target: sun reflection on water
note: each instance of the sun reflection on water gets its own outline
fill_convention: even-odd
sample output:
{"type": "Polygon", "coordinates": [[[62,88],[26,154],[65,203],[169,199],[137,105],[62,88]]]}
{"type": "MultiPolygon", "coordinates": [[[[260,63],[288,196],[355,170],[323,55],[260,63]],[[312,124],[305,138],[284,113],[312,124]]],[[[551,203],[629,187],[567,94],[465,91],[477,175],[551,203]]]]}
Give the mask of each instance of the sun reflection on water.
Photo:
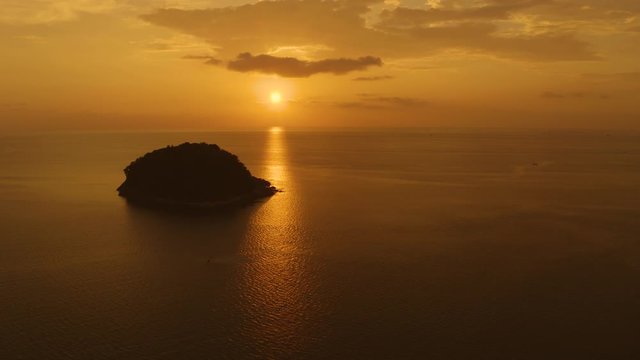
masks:
{"type": "Polygon", "coordinates": [[[267,134],[265,165],[260,175],[284,191],[271,198],[258,208],[249,225],[250,229],[242,246],[243,255],[249,260],[242,272],[239,286],[245,321],[244,327],[245,335],[251,337],[253,343],[277,357],[294,355],[310,345],[306,340],[312,336],[304,336],[311,318],[311,284],[304,239],[299,227],[301,221],[299,205],[295,200],[295,183],[289,172],[285,133],[280,129],[275,132],[272,128],[267,134]]]}

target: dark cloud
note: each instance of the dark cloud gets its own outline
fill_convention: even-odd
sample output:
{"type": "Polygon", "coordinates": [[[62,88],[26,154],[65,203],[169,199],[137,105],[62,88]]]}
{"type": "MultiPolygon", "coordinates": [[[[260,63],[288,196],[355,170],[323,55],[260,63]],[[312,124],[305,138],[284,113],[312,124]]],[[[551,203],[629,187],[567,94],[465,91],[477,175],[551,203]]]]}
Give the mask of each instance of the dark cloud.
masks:
{"type": "Polygon", "coordinates": [[[223,61],[211,56],[205,55],[186,55],[181,58],[188,60],[203,60],[205,64],[212,65],[222,65],[223,61]]]}
{"type": "Polygon", "coordinates": [[[430,105],[430,102],[424,99],[411,97],[393,96],[365,93],[360,93],[355,99],[346,101],[333,101],[320,98],[309,98],[290,101],[291,104],[300,106],[311,107],[318,106],[325,107],[330,106],[347,109],[367,109],[390,110],[397,110],[421,108],[430,105]]]}
{"type": "Polygon", "coordinates": [[[242,53],[233,60],[226,62],[209,55],[189,55],[183,56],[183,59],[194,60],[202,60],[205,64],[219,66],[223,66],[230,70],[240,72],[256,72],[266,74],[275,74],[283,77],[298,78],[309,77],[316,74],[327,73],[337,75],[341,75],[360,70],[364,70],[372,66],[382,66],[382,61],[380,58],[369,56],[352,59],[345,58],[314,61],[301,60],[293,57],[280,57],[269,55],[257,55],[255,56],[250,53],[242,53]]]}
{"type": "Polygon", "coordinates": [[[358,94],[362,101],[369,103],[379,104],[396,107],[420,107],[424,106],[429,105],[429,102],[423,99],[407,97],[388,96],[384,96],[373,94],[358,94]]]}
{"type": "Polygon", "coordinates": [[[340,108],[349,109],[385,109],[385,106],[378,104],[368,102],[360,101],[344,101],[342,102],[337,102],[333,103],[333,105],[340,108]]]}
{"type": "Polygon", "coordinates": [[[275,74],[284,77],[298,78],[311,76],[316,74],[327,73],[338,75],[346,74],[353,71],[364,70],[372,66],[382,66],[382,60],[376,57],[368,56],[355,59],[342,58],[338,59],[328,59],[317,61],[307,61],[289,57],[279,57],[268,55],[259,55],[255,56],[249,53],[242,53],[234,60],[228,62],[227,68],[234,71],[243,72],[257,72],[267,74],[275,74]]]}
{"type": "Polygon", "coordinates": [[[404,109],[425,107],[430,104],[428,101],[418,98],[394,96],[387,96],[372,94],[359,94],[358,99],[354,101],[338,102],[334,103],[335,106],[342,108],[378,109],[404,109]]]}
{"type": "Polygon", "coordinates": [[[626,82],[640,82],[640,72],[625,72],[621,73],[591,73],[583,74],[582,77],[589,80],[609,82],[613,81],[617,82],[621,81],[626,82]]]}
{"type": "Polygon", "coordinates": [[[3,102],[5,103],[0,103],[0,110],[7,111],[7,112],[22,111],[27,109],[28,108],[28,104],[24,102],[3,102]]]}
{"type": "Polygon", "coordinates": [[[564,92],[544,91],[540,96],[545,99],[583,99],[588,98],[605,100],[610,99],[610,96],[606,94],[602,94],[590,92],[584,92],[580,91],[574,92],[564,92]]]}
{"type": "Polygon", "coordinates": [[[394,77],[392,76],[387,76],[389,75],[385,76],[367,76],[354,78],[353,81],[371,82],[374,81],[381,81],[394,79],[394,77]]]}

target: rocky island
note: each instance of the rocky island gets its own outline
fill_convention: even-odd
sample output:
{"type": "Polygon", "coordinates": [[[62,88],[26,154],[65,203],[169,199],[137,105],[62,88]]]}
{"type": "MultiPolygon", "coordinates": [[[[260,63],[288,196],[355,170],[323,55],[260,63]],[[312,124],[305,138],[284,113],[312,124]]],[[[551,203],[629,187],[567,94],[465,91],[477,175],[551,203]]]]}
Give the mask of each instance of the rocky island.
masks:
{"type": "Polygon", "coordinates": [[[170,146],[150,152],[134,161],[124,169],[126,180],[117,190],[119,195],[133,203],[156,208],[207,210],[247,204],[263,198],[272,196],[279,191],[266,180],[255,177],[236,156],[222,149],[218,145],[202,143],[185,143],[177,146],[170,146]]]}

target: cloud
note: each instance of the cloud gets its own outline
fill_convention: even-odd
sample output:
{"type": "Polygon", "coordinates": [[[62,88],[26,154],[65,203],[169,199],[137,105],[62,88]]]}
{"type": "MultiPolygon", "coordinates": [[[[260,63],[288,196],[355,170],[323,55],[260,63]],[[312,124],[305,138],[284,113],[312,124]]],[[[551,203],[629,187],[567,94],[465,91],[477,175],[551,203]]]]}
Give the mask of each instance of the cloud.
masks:
{"type": "Polygon", "coordinates": [[[122,3],[112,0],[43,0],[37,1],[15,0],[3,0],[0,15],[0,23],[11,24],[37,24],[52,23],[72,20],[78,17],[79,14],[86,13],[94,14],[111,12],[121,7],[122,3]]]}
{"type": "Polygon", "coordinates": [[[168,6],[185,9],[199,9],[209,7],[213,5],[222,6],[229,6],[253,2],[249,0],[129,0],[1,0],[0,24],[22,25],[27,24],[51,24],[72,21],[86,14],[138,14],[151,11],[157,8],[168,6]]]}
{"type": "Polygon", "coordinates": [[[325,1],[309,0],[297,1],[265,1],[247,5],[197,10],[163,9],[141,16],[143,20],[153,24],[166,27],[199,37],[220,48],[222,55],[227,56],[249,51],[255,53],[269,53],[275,48],[314,45],[323,45],[333,49],[340,49],[344,56],[353,56],[361,51],[342,51],[346,49],[355,49],[357,38],[364,42],[370,32],[367,28],[363,17],[368,11],[365,1],[325,1]]]}
{"type": "Polygon", "coordinates": [[[290,57],[279,57],[268,55],[259,55],[255,56],[250,53],[242,53],[235,59],[227,63],[227,69],[239,72],[257,72],[267,74],[275,74],[284,77],[296,78],[307,77],[317,74],[326,73],[337,75],[341,75],[360,70],[364,70],[372,66],[382,66],[382,59],[371,56],[362,57],[355,59],[342,58],[336,59],[328,59],[317,61],[308,61],[290,57]]]}
{"type": "Polygon", "coordinates": [[[208,51],[210,49],[210,45],[197,38],[187,35],[174,35],[174,36],[163,38],[156,38],[145,41],[132,41],[131,43],[146,48],[146,50],[153,52],[174,52],[178,53],[193,52],[199,52],[203,53],[208,51]]]}
{"type": "Polygon", "coordinates": [[[353,81],[369,82],[376,81],[381,81],[395,79],[393,78],[395,77],[386,75],[387,76],[367,76],[354,78],[353,81]]]}
{"type": "Polygon", "coordinates": [[[423,9],[400,7],[383,10],[380,16],[381,21],[379,26],[388,27],[410,27],[439,22],[450,21],[473,20],[496,20],[507,19],[513,12],[549,2],[549,0],[516,0],[514,1],[494,1],[484,5],[465,7],[460,6],[452,7],[442,7],[423,9]]]}
{"type": "Polygon", "coordinates": [[[478,21],[497,22],[509,22],[513,25],[522,24],[524,20],[527,26],[562,26],[568,24],[584,27],[590,25],[588,22],[607,22],[608,26],[622,26],[635,19],[640,11],[640,6],[637,0],[620,0],[616,1],[596,0],[486,0],[484,1],[441,1],[437,8],[429,7],[418,8],[398,7],[384,10],[380,15],[381,25],[395,27],[405,27],[429,25],[445,22],[478,21]]]}
{"type": "Polygon", "coordinates": [[[560,33],[559,34],[549,33],[534,35],[509,36],[497,34],[498,28],[496,24],[466,22],[450,26],[428,27],[419,27],[411,30],[412,38],[419,44],[425,47],[429,46],[435,49],[464,49],[470,52],[491,54],[498,57],[532,61],[585,61],[600,60],[599,56],[592,51],[586,43],[575,39],[572,35],[560,33]]]}
{"type": "Polygon", "coordinates": [[[448,50],[459,50],[527,61],[582,61],[600,59],[588,43],[578,39],[574,32],[548,26],[539,27],[535,17],[524,17],[526,24],[512,16],[517,12],[537,10],[542,7],[556,6],[556,0],[496,0],[483,2],[487,5],[472,5],[441,1],[438,9],[411,9],[402,7],[381,12],[376,18],[373,5],[383,5],[383,0],[280,0],[260,2],[238,6],[196,10],[163,9],[141,16],[145,21],[198,37],[215,46],[223,57],[246,52],[270,54],[273,49],[287,47],[321,46],[332,50],[336,57],[356,57],[362,54],[375,54],[387,59],[415,58],[433,55],[448,50]]]}

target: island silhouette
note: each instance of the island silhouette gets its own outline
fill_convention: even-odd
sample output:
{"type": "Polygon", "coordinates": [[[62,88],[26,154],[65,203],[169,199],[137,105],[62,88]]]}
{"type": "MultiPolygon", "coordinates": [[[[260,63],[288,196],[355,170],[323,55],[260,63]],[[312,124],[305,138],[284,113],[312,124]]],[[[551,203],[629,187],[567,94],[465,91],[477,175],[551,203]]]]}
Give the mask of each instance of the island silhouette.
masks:
{"type": "Polygon", "coordinates": [[[218,145],[203,143],[187,143],[176,146],[170,146],[150,152],[134,161],[123,170],[127,178],[117,190],[120,195],[132,203],[149,207],[168,209],[192,209],[210,210],[248,204],[260,199],[272,196],[279,191],[269,181],[253,176],[236,155],[222,149],[218,145]]]}

